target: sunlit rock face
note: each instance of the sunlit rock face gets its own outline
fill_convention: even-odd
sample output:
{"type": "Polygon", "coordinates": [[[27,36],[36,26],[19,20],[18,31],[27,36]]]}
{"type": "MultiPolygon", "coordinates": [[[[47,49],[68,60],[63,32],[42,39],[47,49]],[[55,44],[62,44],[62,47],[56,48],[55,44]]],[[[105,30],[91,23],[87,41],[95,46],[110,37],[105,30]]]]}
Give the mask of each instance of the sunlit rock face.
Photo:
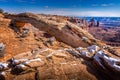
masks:
{"type": "MultiPolygon", "coordinates": [[[[81,79],[79,80],[86,79],[92,79],[96,80],[100,77],[94,77],[97,76],[98,76],[98,74],[96,67],[100,69],[102,72],[102,74],[107,74],[105,75],[111,76],[110,78],[115,78],[117,80],[119,80],[119,76],[115,77],[117,78],[114,77],[120,73],[120,66],[119,64],[120,60],[118,59],[113,58],[109,56],[97,46],[96,45],[92,45],[87,48],[83,48],[81,47],[74,49],[74,48],[56,49],[56,50],[48,48],[43,49],[39,49],[37,53],[35,54],[31,52],[20,53],[20,54],[15,56],[11,59],[3,63],[0,63],[0,69],[1,73],[2,77],[0,75],[1,79],[4,75],[4,78],[10,77],[10,79],[14,79],[13,80],[18,77],[22,78],[20,79],[26,78],[24,79],[28,79],[28,77],[21,77],[24,75],[30,75],[31,72],[31,78],[37,76],[38,79],[49,79],[47,78],[56,79],[68,79],[68,80],[72,78],[73,79],[81,79]],[[94,76],[89,73],[86,69],[86,65],[89,69],[90,67],[90,71],[95,72],[94,76]],[[93,53],[91,53],[91,51],[89,49],[97,50],[93,53]],[[111,73],[107,73],[107,72],[111,72],[115,73],[114,76],[112,76],[111,73]],[[83,64],[81,64],[85,62],[87,62],[87,65],[83,64]],[[64,70],[59,72],[58,70],[64,70]],[[65,72],[66,74],[66,75],[64,74],[65,72]],[[82,71],[83,73],[80,72],[82,71]],[[91,67],[92,65],[92,69],[91,67]],[[8,75],[9,73],[9,77],[8,75]],[[103,72],[104,71],[106,72],[103,72]],[[49,74],[50,73],[52,74],[49,74]],[[37,75],[34,75],[35,74],[37,75]]],[[[109,78],[104,76],[103,77],[99,79],[109,79],[109,78]]],[[[102,76],[103,75],[99,75],[100,76],[102,76]]]]}
{"type": "Polygon", "coordinates": [[[25,22],[29,22],[30,23],[40,30],[44,31],[56,37],[57,39],[58,40],[63,42],[73,47],[78,47],[80,46],[85,47],[89,47],[87,46],[94,44],[92,43],[96,43],[100,45],[100,46],[104,45],[104,44],[97,40],[91,35],[86,31],[85,31],[81,28],[76,25],[69,22],[70,21],[63,20],[59,22],[56,20],[61,19],[63,18],[55,17],[54,19],[50,19],[47,17],[43,15],[38,15],[30,13],[22,13],[18,15],[9,15],[5,17],[12,18],[14,20],[20,21],[20,20],[25,22]]]}
{"type": "Polygon", "coordinates": [[[62,17],[58,16],[46,15],[38,15],[30,13],[22,13],[24,14],[14,15],[9,15],[5,17],[9,18],[13,22],[10,22],[16,26],[10,26],[0,27],[0,43],[4,43],[6,52],[5,56],[0,59],[1,60],[0,65],[0,79],[5,80],[49,80],[47,79],[56,80],[89,80],[87,79],[94,80],[119,80],[120,78],[119,76],[120,72],[119,57],[108,52],[112,50],[112,46],[108,46],[101,42],[101,41],[97,40],[86,31],[85,31],[79,27],[74,24],[71,23],[62,17]],[[14,29],[19,26],[19,24],[15,25],[16,24],[12,23],[18,21],[22,21],[22,23],[28,23],[32,25],[25,25],[25,27],[29,29],[28,34],[27,32],[28,35],[24,37],[21,37],[22,31],[23,33],[27,33],[25,28],[25,32],[24,31],[24,25],[22,25],[22,27],[20,31],[16,32],[14,29]]]}

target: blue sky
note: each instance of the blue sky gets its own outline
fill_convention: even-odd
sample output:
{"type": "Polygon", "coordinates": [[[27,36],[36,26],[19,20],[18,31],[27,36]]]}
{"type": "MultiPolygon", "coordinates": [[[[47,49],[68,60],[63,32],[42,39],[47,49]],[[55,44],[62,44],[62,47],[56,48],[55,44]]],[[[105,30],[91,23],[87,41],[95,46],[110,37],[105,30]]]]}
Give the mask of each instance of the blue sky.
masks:
{"type": "Polygon", "coordinates": [[[120,0],[0,0],[0,8],[4,9],[7,12],[15,13],[28,12],[38,13],[55,14],[63,15],[80,16],[107,16],[105,17],[114,16],[114,17],[119,16],[120,18],[120,0]]]}

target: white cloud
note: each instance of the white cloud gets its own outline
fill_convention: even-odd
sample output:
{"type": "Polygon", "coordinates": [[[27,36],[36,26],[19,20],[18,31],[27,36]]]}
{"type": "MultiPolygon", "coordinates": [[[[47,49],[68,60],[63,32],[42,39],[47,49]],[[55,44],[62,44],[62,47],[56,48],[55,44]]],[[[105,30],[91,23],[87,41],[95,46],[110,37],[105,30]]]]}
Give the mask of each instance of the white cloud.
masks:
{"type": "Polygon", "coordinates": [[[45,6],[43,7],[48,8],[50,6],[45,6]]]}
{"type": "Polygon", "coordinates": [[[89,16],[102,17],[120,17],[120,12],[106,12],[102,11],[104,12],[100,11],[88,11],[74,12],[65,11],[61,11],[55,10],[57,11],[41,11],[41,13],[54,14],[59,15],[63,15],[76,16],[89,16]]]}
{"type": "Polygon", "coordinates": [[[82,12],[72,13],[71,14],[78,16],[97,16],[110,17],[116,17],[120,16],[120,13],[118,12],[119,13],[115,12],[106,12],[102,11],[104,12],[100,11],[86,11],[82,12]]]}
{"type": "Polygon", "coordinates": [[[93,4],[90,6],[103,6],[101,7],[113,6],[115,4],[111,3],[107,4],[103,3],[105,4],[93,4]]]}
{"type": "Polygon", "coordinates": [[[36,2],[36,0],[30,0],[32,1],[24,0],[13,0],[20,3],[28,3],[35,4],[36,2]]]}
{"type": "Polygon", "coordinates": [[[17,2],[26,3],[28,1],[24,0],[14,0],[17,2]]]}
{"type": "Polygon", "coordinates": [[[0,0],[0,2],[8,2],[8,0],[0,0]]]}
{"type": "Polygon", "coordinates": [[[114,16],[112,17],[119,16],[120,16],[120,13],[113,12],[109,12],[99,11],[88,11],[84,12],[80,12],[75,15],[88,16],[102,16],[107,17],[114,16]]]}
{"type": "Polygon", "coordinates": [[[109,4],[102,4],[100,5],[104,7],[109,6],[109,4]]]}
{"type": "Polygon", "coordinates": [[[115,4],[112,3],[108,3],[110,4],[102,4],[100,5],[104,7],[109,6],[113,6],[115,4]]]}

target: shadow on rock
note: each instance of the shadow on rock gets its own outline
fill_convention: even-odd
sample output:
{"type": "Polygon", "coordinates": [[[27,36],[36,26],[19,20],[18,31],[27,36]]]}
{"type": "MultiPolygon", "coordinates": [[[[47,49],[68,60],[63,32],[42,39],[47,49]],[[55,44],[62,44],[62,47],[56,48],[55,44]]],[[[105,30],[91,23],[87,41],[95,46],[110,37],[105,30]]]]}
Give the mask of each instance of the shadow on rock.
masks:
{"type": "Polygon", "coordinates": [[[101,70],[103,69],[92,61],[94,60],[90,61],[84,61],[81,63],[87,66],[88,67],[86,67],[88,72],[89,72],[94,75],[95,75],[95,77],[99,80],[111,80],[112,78],[103,71],[105,70],[101,70]]]}

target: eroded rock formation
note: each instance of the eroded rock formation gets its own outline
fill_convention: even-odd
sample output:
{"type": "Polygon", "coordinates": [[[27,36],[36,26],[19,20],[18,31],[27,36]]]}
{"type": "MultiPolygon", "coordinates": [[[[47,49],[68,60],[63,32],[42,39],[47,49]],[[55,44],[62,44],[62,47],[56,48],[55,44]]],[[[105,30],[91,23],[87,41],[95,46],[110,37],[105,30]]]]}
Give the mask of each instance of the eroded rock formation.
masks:
{"type": "Polygon", "coordinates": [[[1,30],[0,38],[0,42],[4,42],[6,46],[6,54],[0,64],[0,79],[3,80],[47,80],[51,79],[54,80],[89,80],[119,80],[120,78],[119,76],[120,72],[120,67],[119,63],[120,63],[119,57],[109,52],[111,51],[108,50],[112,50],[112,47],[106,45],[100,41],[96,39],[86,31],[67,21],[60,17],[54,16],[42,15],[38,15],[30,13],[21,13],[23,14],[13,15],[6,15],[5,17],[10,19],[9,22],[10,20],[12,24],[10,27],[10,25],[3,27],[0,26],[0,32],[1,30]],[[21,21],[25,22],[30,23],[34,26],[29,27],[28,35],[24,37],[20,37],[18,33],[16,32],[17,28],[13,24],[17,21],[21,21]],[[3,35],[7,36],[4,39],[3,35]],[[38,30],[34,29],[36,28],[40,30],[38,30]],[[9,38],[8,35],[8,31],[9,33],[9,38]]]}
{"type": "Polygon", "coordinates": [[[18,15],[9,15],[5,17],[13,19],[13,22],[18,20],[31,23],[33,25],[40,30],[44,31],[54,36],[60,41],[62,41],[74,47],[79,47],[81,45],[82,47],[86,47],[94,43],[101,45],[103,44],[101,43],[102,44],[98,43],[101,41],[95,39],[92,35],[88,34],[85,33],[88,33],[77,26],[73,24],[68,21],[64,20],[60,22],[55,21],[58,19],[56,18],[53,20],[48,17],[42,15],[38,15],[30,13],[22,13],[18,15]],[[86,37],[90,40],[85,41],[87,42],[86,44],[83,40],[82,42],[82,37],[86,37]]]}

